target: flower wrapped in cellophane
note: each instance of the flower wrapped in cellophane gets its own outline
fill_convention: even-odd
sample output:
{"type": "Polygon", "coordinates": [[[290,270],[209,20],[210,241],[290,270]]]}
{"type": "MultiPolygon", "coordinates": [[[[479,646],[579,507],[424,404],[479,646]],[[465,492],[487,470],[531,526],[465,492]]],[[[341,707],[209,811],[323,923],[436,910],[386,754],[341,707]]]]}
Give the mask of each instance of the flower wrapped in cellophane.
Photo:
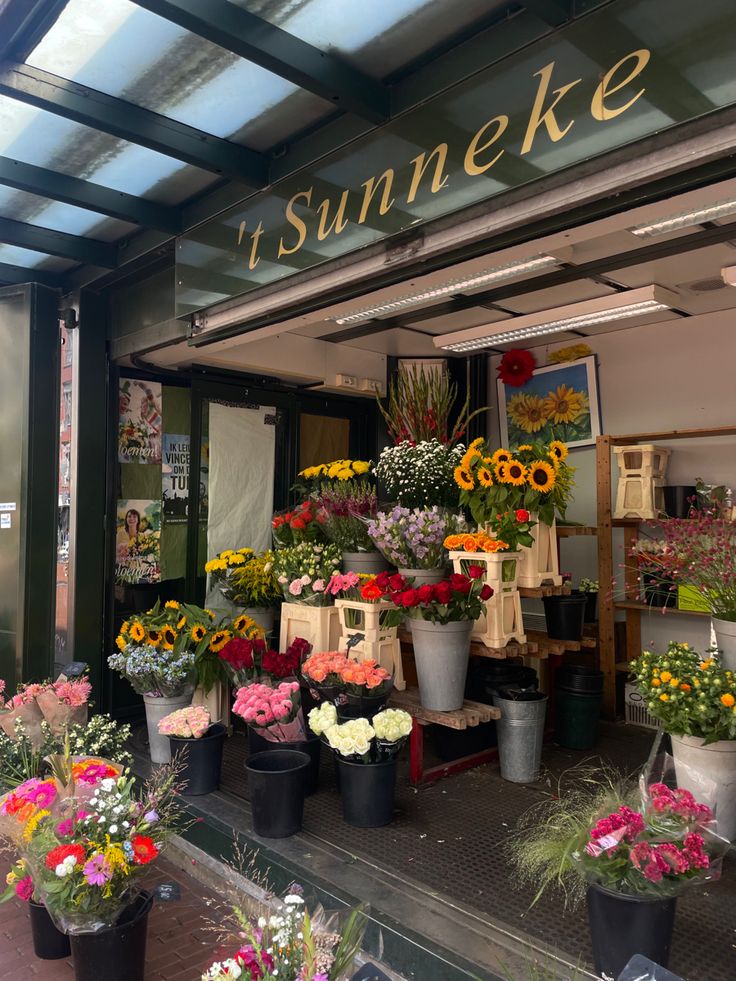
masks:
{"type": "Polygon", "coordinates": [[[240,688],[237,692],[233,712],[242,717],[247,724],[257,730],[265,739],[275,742],[293,742],[305,739],[305,730],[301,704],[300,686],[297,681],[285,681],[274,687],[268,685],[257,683],[240,688]]]}

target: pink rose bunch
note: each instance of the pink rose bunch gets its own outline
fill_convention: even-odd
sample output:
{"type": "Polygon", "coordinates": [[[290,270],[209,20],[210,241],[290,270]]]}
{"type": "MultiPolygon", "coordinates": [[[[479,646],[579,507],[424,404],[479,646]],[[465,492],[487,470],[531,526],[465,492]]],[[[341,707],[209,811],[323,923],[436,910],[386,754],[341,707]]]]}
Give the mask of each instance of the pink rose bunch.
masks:
{"type": "Polygon", "coordinates": [[[287,723],[293,721],[300,707],[299,686],[298,682],[282,682],[275,688],[257,683],[238,689],[233,710],[249,724],[265,728],[277,723],[287,723]]]}
{"type": "Polygon", "coordinates": [[[158,724],[158,730],[161,735],[197,739],[205,735],[211,724],[210,712],[203,706],[198,706],[190,706],[174,711],[160,720],[158,724]]]}

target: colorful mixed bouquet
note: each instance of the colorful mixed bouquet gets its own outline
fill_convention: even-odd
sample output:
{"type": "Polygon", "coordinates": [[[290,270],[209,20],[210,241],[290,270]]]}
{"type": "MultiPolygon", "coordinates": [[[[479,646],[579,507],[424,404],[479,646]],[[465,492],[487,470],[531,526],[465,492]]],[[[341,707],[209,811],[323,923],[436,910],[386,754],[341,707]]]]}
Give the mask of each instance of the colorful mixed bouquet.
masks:
{"type": "Polygon", "coordinates": [[[325,542],[323,527],[327,517],[318,507],[314,500],[305,500],[294,508],[274,514],[272,520],[272,536],[276,548],[286,548],[306,542],[311,543],[325,542]]]}
{"type": "Polygon", "coordinates": [[[468,576],[460,574],[451,574],[447,579],[435,584],[426,584],[415,588],[411,586],[399,575],[392,576],[389,580],[391,591],[389,595],[392,602],[404,611],[407,616],[440,624],[468,620],[477,620],[483,612],[483,604],[493,596],[493,589],[483,582],[484,570],[481,566],[469,566],[468,576]]]}
{"type": "Polygon", "coordinates": [[[276,742],[286,742],[304,740],[305,732],[301,706],[300,683],[286,681],[273,688],[267,685],[256,683],[241,688],[237,691],[233,712],[243,718],[248,725],[258,729],[265,739],[276,742]]]}
{"type": "Polygon", "coordinates": [[[334,706],[326,702],[317,708],[311,710],[309,714],[309,726],[311,731],[323,738],[329,747],[342,757],[351,758],[356,762],[371,764],[384,762],[397,755],[412,730],[412,718],[406,711],[395,709],[386,709],[374,715],[371,721],[365,718],[351,719],[340,724],[337,720],[337,712],[334,706]]]}
{"type": "Polygon", "coordinates": [[[491,453],[484,439],[480,438],[473,441],[454,472],[454,479],[459,489],[462,504],[468,506],[476,523],[482,527],[501,512],[522,510],[537,513],[540,522],[551,526],[556,514],[564,518],[571,494],[573,469],[565,461],[569,451],[563,442],[554,440],[548,445],[536,443],[519,446],[513,453],[503,448],[491,453]]]}
{"type": "Polygon", "coordinates": [[[453,476],[463,457],[464,449],[462,445],[452,446],[434,438],[415,443],[405,440],[394,446],[386,447],[382,452],[375,470],[375,476],[384,488],[387,499],[407,508],[426,508],[434,506],[457,509],[460,501],[459,489],[453,476]]]}
{"type": "Polygon", "coordinates": [[[373,465],[371,461],[337,460],[307,468],[299,473],[303,486],[297,485],[298,489],[305,490],[316,503],[317,513],[324,517],[324,530],[328,540],[337,545],[343,551],[373,551],[374,547],[367,532],[366,521],[376,515],[377,499],[374,479],[372,475],[373,465]]]}
{"type": "Polygon", "coordinates": [[[327,584],[341,564],[341,549],[333,544],[321,545],[304,542],[293,547],[280,549],[274,553],[274,570],[286,600],[290,602],[322,606],[331,604],[333,597],[325,591],[327,584]]]}
{"type": "Polygon", "coordinates": [[[428,569],[445,565],[448,559],[442,543],[448,535],[457,533],[465,523],[461,516],[434,505],[428,508],[410,508],[398,506],[387,512],[379,512],[368,525],[368,533],[377,548],[392,565],[405,568],[428,569]]]}
{"type": "Polygon", "coordinates": [[[666,732],[679,736],[684,735],[703,738],[707,744],[722,740],[736,740],[736,678],[733,672],[721,669],[716,655],[704,659],[686,643],[670,642],[664,655],[645,651],[630,664],[640,692],[646,700],[650,713],[662,722],[666,732]]]}
{"type": "Polygon", "coordinates": [[[175,711],[166,716],[158,722],[158,730],[161,735],[197,739],[203,737],[211,726],[211,719],[209,711],[203,705],[186,707],[175,711]]]}
{"type": "Polygon", "coordinates": [[[319,907],[310,915],[306,909],[301,887],[292,884],[278,911],[263,909],[260,916],[253,920],[239,909],[234,911],[235,930],[241,947],[232,956],[214,963],[201,977],[201,981],[278,981],[341,981],[351,973],[368,919],[361,909],[351,911],[342,925],[337,915],[329,916],[319,907]]]}

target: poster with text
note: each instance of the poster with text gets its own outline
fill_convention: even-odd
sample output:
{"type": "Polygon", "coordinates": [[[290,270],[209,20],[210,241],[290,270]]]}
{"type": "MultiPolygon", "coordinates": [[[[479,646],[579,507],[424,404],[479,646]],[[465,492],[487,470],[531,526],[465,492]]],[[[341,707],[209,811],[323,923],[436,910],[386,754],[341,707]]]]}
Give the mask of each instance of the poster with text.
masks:
{"type": "Polygon", "coordinates": [[[120,379],[119,388],[119,414],[118,461],[124,463],[161,464],[162,396],[161,384],[130,379],[120,379]]]}
{"type": "Polygon", "coordinates": [[[163,437],[162,462],[162,492],[164,520],[168,524],[186,523],[188,506],[190,462],[190,435],[165,433],[163,437]]]}
{"type": "Polygon", "coordinates": [[[116,583],[129,585],[155,583],[161,581],[160,554],[161,510],[161,500],[118,500],[116,531],[116,583]]]}

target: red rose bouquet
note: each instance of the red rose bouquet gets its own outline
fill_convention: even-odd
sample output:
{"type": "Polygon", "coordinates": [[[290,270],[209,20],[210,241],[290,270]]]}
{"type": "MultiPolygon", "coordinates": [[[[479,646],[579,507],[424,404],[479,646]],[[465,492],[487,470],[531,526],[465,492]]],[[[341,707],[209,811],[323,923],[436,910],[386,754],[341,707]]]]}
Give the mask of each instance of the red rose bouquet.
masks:
{"type": "Polygon", "coordinates": [[[300,666],[303,660],[311,650],[311,644],[303,638],[297,637],[283,654],[269,648],[263,655],[261,662],[261,675],[276,679],[294,678],[299,674],[300,666]]]}
{"type": "Polygon", "coordinates": [[[493,591],[491,587],[483,583],[484,568],[478,566],[469,566],[468,575],[452,574],[446,579],[438,583],[425,585],[415,588],[399,575],[389,576],[390,598],[393,603],[404,611],[407,616],[440,624],[469,620],[477,620],[483,612],[485,602],[492,597],[493,591]]]}

